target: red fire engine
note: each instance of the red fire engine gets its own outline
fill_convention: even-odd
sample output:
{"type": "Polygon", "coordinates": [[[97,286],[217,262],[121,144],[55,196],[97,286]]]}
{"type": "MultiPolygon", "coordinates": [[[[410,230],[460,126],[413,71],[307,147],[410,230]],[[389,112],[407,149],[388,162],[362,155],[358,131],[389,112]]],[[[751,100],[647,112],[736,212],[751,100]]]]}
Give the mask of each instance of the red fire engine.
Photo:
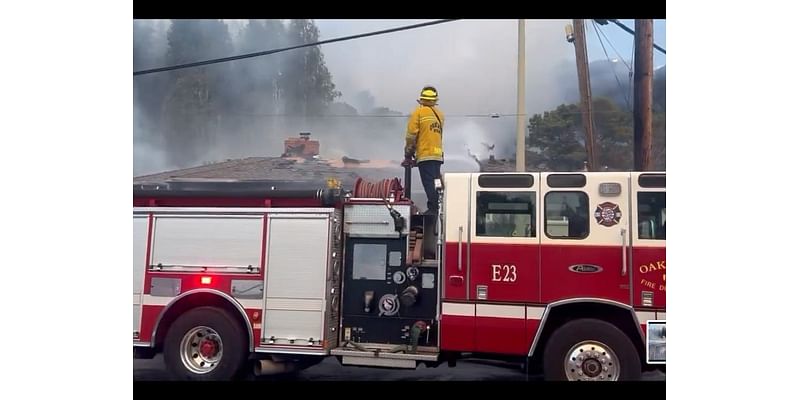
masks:
{"type": "Polygon", "coordinates": [[[446,173],[437,184],[441,204],[439,216],[420,215],[398,178],[376,182],[357,181],[352,192],[333,187],[315,190],[279,190],[252,182],[200,182],[184,187],[169,183],[134,187],[133,227],[134,263],[134,357],[150,357],[162,351],[167,368],[179,379],[230,379],[254,365],[255,373],[283,372],[308,367],[331,355],[346,365],[405,368],[448,362],[452,367],[463,356],[519,360],[551,380],[635,380],[654,363],[665,364],[665,319],[666,266],[665,261],[666,173],[630,172],[536,173],[446,173]],[[649,343],[648,321],[659,321],[659,338],[649,343]]]}

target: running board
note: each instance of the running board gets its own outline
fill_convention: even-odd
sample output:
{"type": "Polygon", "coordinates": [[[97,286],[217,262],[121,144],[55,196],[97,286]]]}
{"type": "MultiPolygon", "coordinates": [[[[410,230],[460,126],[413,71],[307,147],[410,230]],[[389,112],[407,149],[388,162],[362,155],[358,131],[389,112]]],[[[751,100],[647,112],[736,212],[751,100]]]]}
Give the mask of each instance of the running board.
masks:
{"type": "Polygon", "coordinates": [[[331,350],[331,354],[337,356],[342,356],[342,365],[352,365],[382,367],[401,368],[416,369],[418,361],[437,361],[438,357],[438,353],[426,352],[419,352],[411,354],[401,353],[392,353],[388,351],[379,349],[369,349],[369,351],[365,351],[347,348],[339,348],[331,350]]]}

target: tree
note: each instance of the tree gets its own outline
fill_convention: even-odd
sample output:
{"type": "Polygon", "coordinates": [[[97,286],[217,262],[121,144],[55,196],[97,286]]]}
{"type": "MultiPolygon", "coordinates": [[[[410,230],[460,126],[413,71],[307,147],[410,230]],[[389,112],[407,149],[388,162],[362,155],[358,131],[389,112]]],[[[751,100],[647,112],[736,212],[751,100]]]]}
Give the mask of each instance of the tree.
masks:
{"type": "Polygon", "coordinates": [[[666,112],[661,112],[659,113],[654,113],[653,118],[653,134],[652,155],[653,167],[657,170],[666,171],[666,112]]]}
{"type": "Polygon", "coordinates": [[[598,157],[599,168],[606,167],[616,170],[630,170],[633,166],[633,117],[632,113],[623,111],[610,98],[595,98],[593,102],[595,133],[599,151],[598,157]]]}
{"type": "MultiPolygon", "coordinates": [[[[293,115],[314,116],[322,115],[328,104],[341,95],[335,88],[332,77],[325,64],[323,55],[318,45],[291,51],[284,61],[278,81],[279,95],[285,103],[286,113],[293,115]]],[[[319,31],[313,21],[303,19],[299,20],[292,20],[289,24],[287,35],[289,44],[302,44],[315,42],[319,41],[319,31]]]]}
{"type": "Polygon", "coordinates": [[[654,71],[653,88],[653,108],[655,112],[666,112],[666,68],[665,66],[654,71]]]}
{"type": "Polygon", "coordinates": [[[528,127],[529,137],[528,142],[532,148],[527,157],[529,165],[535,170],[541,169],[557,171],[573,171],[582,168],[586,155],[583,139],[583,133],[580,118],[580,108],[575,104],[562,104],[554,110],[540,114],[536,114],[530,118],[528,127]]]}
{"type": "MultiPolygon", "coordinates": [[[[341,94],[337,91],[319,45],[271,55],[136,77],[134,81],[136,132],[159,138],[171,165],[182,167],[202,162],[213,151],[216,158],[230,156],[219,152],[239,148],[249,148],[267,132],[283,132],[294,127],[298,120],[281,115],[319,117],[331,112],[330,107],[337,109],[336,114],[354,112],[348,106],[332,104],[341,94]],[[146,122],[141,116],[152,115],[146,122]]],[[[242,28],[234,43],[226,23],[220,20],[172,20],[167,31],[156,38],[152,28],[156,23],[134,21],[134,70],[192,62],[318,41],[320,32],[311,20],[294,20],[287,23],[281,20],[249,20],[242,28]]]]}
{"type": "MultiPolygon", "coordinates": [[[[572,171],[582,170],[586,156],[580,110],[577,104],[562,104],[552,111],[534,115],[530,120],[528,128],[530,148],[527,157],[529,170],[572,171]]],[[[597,97],[593,100],[595,136],[599,152],[598,157],[601,168],[607,167],[611,170],[627,171],[633,169],[633,126],[632,113],[623,110],[611,98],[597,97]]],[[[652,150],[656,168],[664,170],[666,166],[665,139],[665,126],[666,114],[662,113],[654,113],[653,122],[654,137],[652,150]]]]}
{"type": "MultiPolygon", "coordinates": [[[[171,83],[162,107],[162,124],[166,149],[176,165],[183,166],[195,160],[209,149],[218,135],[225,131],[221,128],[223,115],[228,111],[229,104],[225,99],[231,97],[229,82],[231,80],[229,63],[224,63],[205,67],[191,68],[174,71],[168,74],[171,83]]],[[[233,54],[233,46],[226,24],[220,20],[173,20],[167,35],[168,48],[167,53],[167,64],[172,65],[226,56],[233,54]]]]}
{"type": "MultiPolygon", "coordinates": [[[[283,54],[276,54],[270,56],[247,59],[239,61],[234,64],[237,78],[235,84],[237,95],[233,100],[239,110],[246,113],[274,113],[278,111],[276,101],[278,81],[283,54]]],[[[242,31],[238,52],[242,54],[283,47],[286,42],[286,32],[282,22],[278,20],[249,20],[242,31]]]]}
{"type": "MultiPolygon", "coordinates": [[[[163,73],[136,77],[133,81],[134,105],[137,126],[141,128],[141,132],[135,132],[135,136],[145,137],[151,139],[158,136],[153,134],[156,123],[159,118],[161,101],[165,96],[168,79],[163,73]]],[[[160,27],[158,23],[153,21],[134,20],[133,27],[133,71],[166,65],[166,43],[158,36],[160,27]]]]}

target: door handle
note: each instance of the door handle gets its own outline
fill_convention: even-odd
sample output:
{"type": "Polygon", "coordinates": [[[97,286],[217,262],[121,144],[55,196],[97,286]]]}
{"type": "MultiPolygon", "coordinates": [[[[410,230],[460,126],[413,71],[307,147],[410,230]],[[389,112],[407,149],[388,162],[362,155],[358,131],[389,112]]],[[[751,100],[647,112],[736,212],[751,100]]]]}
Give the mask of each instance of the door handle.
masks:
{"type": "Polygon", "coordinates": [[[453,275],[449,276],[449,280],[452,286],[462,286],[464,281],[464,276],[453,275]]]}
{"type": "Polygon", "coordinates": [[[620,275],[624,276],[627,274],[627,270],[626,249],[626,229],[621,229],[622,245],[622,274],[620,275]]]}
{"type": "Polygon", "coordinates": [[[458,271],[461,272],[462,270],[462,254],[463,232],[463,226],[459,226],[458,247],[458,271]]]}

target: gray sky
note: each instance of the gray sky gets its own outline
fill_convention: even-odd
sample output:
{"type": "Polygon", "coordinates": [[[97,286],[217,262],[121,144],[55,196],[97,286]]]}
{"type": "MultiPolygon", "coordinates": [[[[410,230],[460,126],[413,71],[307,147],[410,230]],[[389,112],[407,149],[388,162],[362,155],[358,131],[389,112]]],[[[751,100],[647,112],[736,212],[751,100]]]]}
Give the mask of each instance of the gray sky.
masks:
{"type": "MultiPolygon", "coordinates": [[[[407,113],[412,107],[422,85],[433,84],[439,89],[442,107],[451,114],[516,113],[517,53],[517,20],[460,20],[443,24],[325,45],[321,46],[328,67],[339,90],[344,94],[342,100],[352,103],[353,98],[360,90],[369,90],[375,97],[376,104],[407,113]]],[[[575,73],[574,47],[565,40],[564,26],[572,20],[526,20],[526,111],[530,114],[545,111],[564,101],[563,84],[558,80],[566,73],[575,73]]],[[[587,45],[590,61],[607,59],[597,36],[603,37],[608,58],[630,60],[632,54],[633,36],[614,25],[598,26],[597,33],[590,20],[586,20],[587,45]]],[[[433,20],[321,20],[315,20],[322,40],[419,23],[433,20]]],[[[666,47],[666,20],[654,20],[654,42],[666,47]]],[[[234,43],[247,20],[227,20],[234,43]]],[[[654,50],[654,66],[666,65],[666,56],[654,50]]],[[[151,21],[160,25],[160,35],[165,35],[169,22],[151,21]]],[[[634,20],[620,20],[630,27],[634,27],[634,20]]]]}
{"type": "MultiPolygon", "coordinates": [[[[515,114],[517,105],[518,20],[462,20],[412,30],[324,45],[322,47],[327,65],[345,101],[351,102],[353,96],[361,90],[369,90],[375,97],[376,104],[406,113],[412,111],[421,86],[428,84],[436,86],[440,94],[440,105],[449,119],[445,145],[451,155],[465,155],[464,147],[483,157],[489,155],[481,143],[497,144],[497,156],[510,156],[514,151],[516,120],[513,116],[497,119],[460,117],[466,114],[515,114]]],[[[564,27],[572,20],[526,20],[526,103],[527,116],[549,110],[573,97],[563,78],[577,76],[574,46],[566,41],[564,27]]],[[[590,20],[585,20],[589,61],[620,58],[630,60],[634,37],[615,25],[598,26],[597,32],[590,20]],[[609,57],[603,51],[598,37],[602,37],[609,57]]],[[[316,20],[321,40],[425,22],[431,20],[316,20]]],[[[654,41],[665,47],[665,20],[654,21],[654,41]]],[[[654,65],[658,67],[666,63],[665,55],[654,51],[654,65]]],[[[622,20],[627,26],[634,27],[634,20],[622,20]]]]}
{"type": "MultiPolygon", "coordinates": [[[[436,86],[440,94],[440,105],[446,116],[445,150],[449,161],[446,167],[460,169],[475,165],[467,155],[467,149],[483,158],[489,155],[482,143],[495,144],[498,158],[514,154],[516,118],[512,116],[494,119],[466,117],[470,114],[515,114],[517,93],[517,20],[461,20],[417,29],[328,44],[321,46],[327,66],[342,97],[338,100],[355,105],[355,95],[366,89],[375,97],[375,106],[383,106],[407,114],[416,106],[415,101],[422,86],[429,84],[436,86]]],[[[574,82],[576,74],[574,46],[566,41],[564,27],[572,20],[526,20],[526,113],[529,117],[575,98],[576,93],[567,80],[574,82]]],[[[587,44],[590,61],[607,59],[598,39],[603,36],[609,59],[621,58],[627,61],[631,56],[633,36],[614,25],[599,26],[597,33],[590,19],[586,21],[587,44]]],[[[409,25],[432,20],[315,20],[322,40],[409,25]]],[[[343,145],[347,154],[368,158],[400,157],[404,133],[401,126],[396,135],[396,143],[370,142],[359,139],[359,145],[343,145]]],[[[165,156],[148,150],[146,156],[139,154],[138,171],[164,169],[159,161],[165,156]]],[[[254,154],[271,155],[273,144],[233,143],[231,147],[241,147],[254,154]]],[[[665,47],[665,20],[656,20],[654,24],[654,41],[665,47]]],[[[234,44],[246,20],[227,20],[234,44]]],[[[298,126],[288,131],[311,130],[320,136],[335,128],[298,126]]],[[[664,55],[654,50],[654,65],[658,67],[667,63],[664,55]]],[[[165,37],[169,24],[167,20],[159,25],[157,36],[165,37]]],[[[238,157],[250,154],[231,150],[217,157],[238,157]]],[[[280,143],[287,133],[281,130],[280,137],[270,137],[270,142],[280,143]]],[[[622,20],[628,27],[634,27],[633,20],[622,20]]],[[[358,137],[357,132],[349,132],[347,136],[358,137]]],[[[371,132],[359,132],[369,139],[371,132]]],[[[254,135],[263,136],[264,132],[258,131],[254,135]]],[[[133,152],[142,153],[143,146],[133,152]]]]}
{"type": "MultiPolygon", "coordinates": [[[[439,88],[442,106],[449,114],[516,113],[517,57],[517,20],[462,20],[438,25],[322,46],[328,67],[345,101],[360,90],[369,89],[375,97],[377,104],[406,112],[415,105],[414,101],[422,85],[433,84],[439,88]]],[[[565,69],[575,71],[575,48],[565,40],[564,26],[571,20],[526,20],[526,110],[530,113],[545,111],[562,102],[561,84],[556,78],[565,69]]],[[[424,22],[429,20],[316,20],[322,39],[326,39],[424,22]]],[[[630,58],[634,37],[612,24],[598,28],[608,39],[626,61],[630,58]]],[[[587,20],[587,40],[590,61],[606,59],[592,24],[587,20]]],[[[654,41],[665,47],[665,20],[654,22],[654,41]]],[[[666,64],[665,56],[654,51],[654,66],[666,64]]],[[[609,44],[604,42],[610,59],[619,58],[609,44]]],[[[634,26],[632,20],[622,20],[630,27],[634,26]]]]}

